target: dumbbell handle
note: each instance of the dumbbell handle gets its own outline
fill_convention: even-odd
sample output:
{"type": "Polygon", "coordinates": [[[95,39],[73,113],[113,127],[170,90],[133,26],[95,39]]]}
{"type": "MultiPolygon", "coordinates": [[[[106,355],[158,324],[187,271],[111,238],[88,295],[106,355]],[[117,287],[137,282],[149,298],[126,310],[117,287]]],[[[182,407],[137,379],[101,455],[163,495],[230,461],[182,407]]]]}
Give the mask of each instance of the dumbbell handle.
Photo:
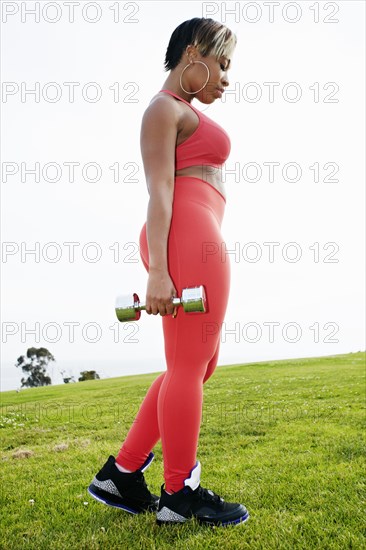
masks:
{"type": "MultiPolygon", "coordinates": [[[[146,303],[140,302],[137,299],[135,302],[135,309],[140,310],[145,310],[146,312],[146,303]]],[[[178,297],[174,297],[171,301],[173,305],[177,306],[182,305],[182,298],[178,297]]]]}

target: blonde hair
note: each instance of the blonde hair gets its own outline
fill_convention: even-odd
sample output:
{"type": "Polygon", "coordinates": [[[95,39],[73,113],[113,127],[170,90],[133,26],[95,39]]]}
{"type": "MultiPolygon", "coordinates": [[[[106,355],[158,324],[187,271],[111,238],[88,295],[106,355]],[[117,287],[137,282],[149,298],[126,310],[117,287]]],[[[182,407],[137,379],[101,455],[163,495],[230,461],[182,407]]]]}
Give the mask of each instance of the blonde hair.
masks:
{"type": "Polygon", "coordinates": [[[224,55],[229,58],[237,43],[237,36],[227,27],[221,23],[210,18],[193,18],[182,23],[176,28],[172,34],[167,48],[164,65],[166,71],[174,69],[178,65],[185,50],[188,45],[196,46],[200,54],[204,57],[214,54],[217,59],[224,55]]]}

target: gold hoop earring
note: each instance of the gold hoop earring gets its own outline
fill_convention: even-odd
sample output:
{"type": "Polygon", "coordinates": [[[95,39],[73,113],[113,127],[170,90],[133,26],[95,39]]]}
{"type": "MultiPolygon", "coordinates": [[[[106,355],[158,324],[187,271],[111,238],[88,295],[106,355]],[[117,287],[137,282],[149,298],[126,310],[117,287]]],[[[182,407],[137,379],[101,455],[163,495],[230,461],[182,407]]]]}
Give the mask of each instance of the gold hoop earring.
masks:
{"type": "Polygon", "coordinates": [[[183,69],[180,76],[180,85],[182,89],[185,93],[191,94],[195,94],[202,90],[206,85],[208,82],[210,75],[209,69],[207,65],[204,62],[197,60],[191,63],[187,64],[183,69]],[[206,67],[208,74],[206,81],[202,87],[198,90],[193,92],[189,92],[183,88],[182,83],[182,76],[187,67],[193,64],[194,63],[200,63],[204,65],[206,67]]]}

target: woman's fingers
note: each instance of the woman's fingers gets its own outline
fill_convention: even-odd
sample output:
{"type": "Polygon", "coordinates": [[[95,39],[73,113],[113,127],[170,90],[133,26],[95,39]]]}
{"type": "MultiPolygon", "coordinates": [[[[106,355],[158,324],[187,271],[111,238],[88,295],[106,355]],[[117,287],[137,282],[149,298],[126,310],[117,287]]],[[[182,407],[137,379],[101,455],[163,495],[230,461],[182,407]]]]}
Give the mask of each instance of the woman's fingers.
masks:
{"type": "Polygon", "coordinates": [[[168,314],[173,314],[175,309],[175,304],[173,304],[173,299],[177,296],[177,292],[175,286],[168,273],[163,275],[158,272],[153,272],[149,274],[148,285],[146,296],[146,313],[156,315],[159,313],[162,317],[168,314]]]}
{"type": "Polygon", "coordinates": [[[175,318],[177,314],[177,306],[173,304],[173,298],[176,296],[172,296],[168,301],[164,300],[155,300],[151,299],[146,301],[146,313],[155,315],[159,314],[163,316],[172,314],[175,318]]]}

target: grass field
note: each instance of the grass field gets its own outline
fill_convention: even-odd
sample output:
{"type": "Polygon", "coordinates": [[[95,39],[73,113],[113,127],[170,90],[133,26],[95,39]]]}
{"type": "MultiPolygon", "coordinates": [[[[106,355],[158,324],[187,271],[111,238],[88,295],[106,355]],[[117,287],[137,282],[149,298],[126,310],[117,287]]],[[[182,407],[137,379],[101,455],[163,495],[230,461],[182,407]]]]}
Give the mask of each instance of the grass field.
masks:
{"type": "MultiPolygon", "coordinates": [[[[204,386],[203,415],[197,457],[202,464],[201,485],[218,493],[226,500],[245,503],[251,516],[248,522],[237,526],[212,528],[199,525],[194,519],[183,525],[158,527],[153,513],[132,515],[94,501],[86,491],[90,481],[110,454],[116,454],[148,388],[158,374],[141,375],[3,393],[0,423],[2,439],[2,512],[0,549],[93,549],[144,550],[179,549],[183,550],[220,549],[360,549],[366,547],[365,533],[365,352],[325,357],[256,363],[219,367],[204,386]]],[[[154,447],[155,459],[144,475],[151,491],[159,495],[163,477],[161,441],[154,447]]]]}

